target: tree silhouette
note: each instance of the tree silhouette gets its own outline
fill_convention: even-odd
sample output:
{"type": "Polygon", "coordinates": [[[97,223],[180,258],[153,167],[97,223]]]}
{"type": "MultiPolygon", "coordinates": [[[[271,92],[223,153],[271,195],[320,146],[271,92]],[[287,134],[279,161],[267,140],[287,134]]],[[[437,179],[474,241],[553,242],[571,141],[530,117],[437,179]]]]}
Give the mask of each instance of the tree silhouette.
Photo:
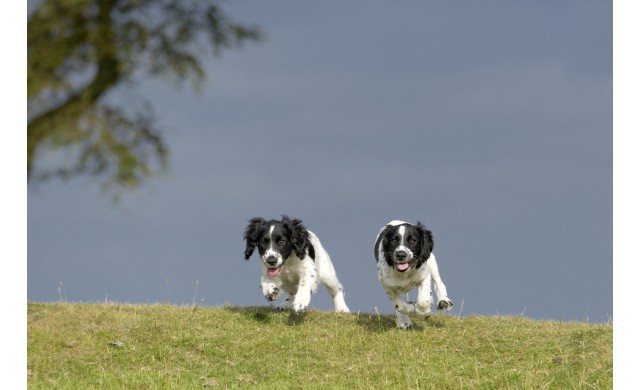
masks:
{"type": "Polygon", "coordinates": [[[107,100],[108,93],[117,86],[133,82],[139,78],[167,76],[181,82],[190,81],[195,89],[203,82],[205,75],[201,62],[206,53],[219,54],[221,50],[237,46],[246,41],[260,41],[261,33],[258,28],[244,26],[231,21],[214,0],[43,0],[33,7],[27,22],[28,56],[27,84],[28,102],[27,156],[27,175],[29,183],[55,177],[93,175],[102,179],[104,189],[117,190],[136,187],[146,178],[165,169],[168,157],[166,145],[154,124],[154,115],[149,106],[141,108],[121,107],[107,100]]]}

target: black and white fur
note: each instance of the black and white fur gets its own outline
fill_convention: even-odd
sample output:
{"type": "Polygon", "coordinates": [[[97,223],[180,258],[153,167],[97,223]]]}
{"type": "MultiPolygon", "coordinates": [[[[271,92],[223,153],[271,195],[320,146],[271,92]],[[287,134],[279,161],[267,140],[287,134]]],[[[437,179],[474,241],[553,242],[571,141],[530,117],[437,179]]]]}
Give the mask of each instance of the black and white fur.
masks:
{"type": "Polygon", "coordinates": [[[311,295],[316,291],[320,282],[326,287],[333,299],[336,312],[343,312],[348,313],[349,309],[345,303],[343,288],[337,277],[329,255],[321,244],[317,236],[302,225],[302,221],[283,216],[280,221],[275,220],[267,221],[263,218],[257,217],[250,220],[244,234],[246,242],[245,260],[249,260],[256,246],[260,256],[263,273],[261,280],[261,286],[263,294],[268,301],[274,301],[278,299],[282,290],[286,296],[284,303],[278,306],[278,310],[292,309],[296,312],[304,311],[310,304],[311,295]]]}
{"type": "Polygon", "coordinates": [[[433,300],[431,285],[432,280],[439,300],[437,306],[439,310],[450,310],[453,305],[452,301],[448,298],[446,288],[440,277],[435,256],[432,252],[434,247],[432,233],[419,222],[414,225],[403,221],[393,220],[384,226],[378,234],[375,244],[375,256],[377,263],[378,277],[386,293],[394,306],[396,313],[397,326],[404,329],[411,328],[413,325],[408,316],[414,314],[426,317],[430,317],[433,300]],[[403,301],[401,296],[418,287],[418,294],[416,303],[403,301]]]}

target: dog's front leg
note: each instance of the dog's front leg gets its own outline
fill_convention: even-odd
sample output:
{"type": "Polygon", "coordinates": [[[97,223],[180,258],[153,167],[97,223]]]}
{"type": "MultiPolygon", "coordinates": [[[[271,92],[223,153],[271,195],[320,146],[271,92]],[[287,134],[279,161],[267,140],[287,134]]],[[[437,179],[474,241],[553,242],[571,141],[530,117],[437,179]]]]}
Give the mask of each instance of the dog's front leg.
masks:
{"type": "Polygon", "coordinates": [[[298,313],[306,310],[310,303],[313,281],[312,277],[305,276],[301,280],[292,302],[291,308],[298,313]]]}
{"type": "Polygon", "coordinates": [[[415,305],[415,313],[426,318],[431,316],[431,309],[433,301],[431,283],[431,279],[428,274],[427,276],[421,283],[418,287],[418,292],[417,301],[415,305]]]}
{"type": "Polygon", "coordinates": [[[408,316],[410,314],[414,314],[415,310],[415,304],[405,302],[401,297],[401,293],[394,288],[385,288],[387,295],[394,306],[396,315],[396,323],[398,328],[405,329],[411,329],[413,325],[408,316]]]}
{"type": "Polygon", "coordinates": [[[268,301],[272,302],[278,299],[280,294],[280,290],[276,283],[273,279],[263,276],[262,275],[261,282],[261,286],[263,294],[268,301]]]}

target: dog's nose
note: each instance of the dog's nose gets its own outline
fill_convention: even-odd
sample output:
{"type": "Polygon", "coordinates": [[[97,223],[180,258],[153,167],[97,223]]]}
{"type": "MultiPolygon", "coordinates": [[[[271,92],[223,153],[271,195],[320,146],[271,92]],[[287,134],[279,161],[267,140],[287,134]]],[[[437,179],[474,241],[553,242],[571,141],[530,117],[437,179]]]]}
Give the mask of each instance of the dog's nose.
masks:
{"type": "Polygon", "coordinates": [[[272,266],[277,264],[277,258],[274,256],[269,256],[268,258],[267,256],[266,262],[267,264],[272,266]]]}
{"type": "Polygon", "coordinates": [[[406,252],[401,250],[396,252],[395,253],[396,260],[401,262],[407,259],[407,254],[406,252]]]}

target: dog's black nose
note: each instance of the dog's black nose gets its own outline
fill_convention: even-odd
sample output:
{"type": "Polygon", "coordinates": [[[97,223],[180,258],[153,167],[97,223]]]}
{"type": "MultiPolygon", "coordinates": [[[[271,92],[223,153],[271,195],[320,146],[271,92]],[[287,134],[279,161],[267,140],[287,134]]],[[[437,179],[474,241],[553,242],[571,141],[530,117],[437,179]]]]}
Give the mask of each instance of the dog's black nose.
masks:
{"type": "Polygon", "coordinates": [[[395,254],[396,260],[401,262],[405,260],[407,257],[407,253],[404,251],[396,251],[395,254]]]}
{"type": "Polygon", "coordinates": [[[269,256],[266,260],[266,262],[267,264],[272,266],[277,264],[277,258],[274,256],[269,256]]]}

